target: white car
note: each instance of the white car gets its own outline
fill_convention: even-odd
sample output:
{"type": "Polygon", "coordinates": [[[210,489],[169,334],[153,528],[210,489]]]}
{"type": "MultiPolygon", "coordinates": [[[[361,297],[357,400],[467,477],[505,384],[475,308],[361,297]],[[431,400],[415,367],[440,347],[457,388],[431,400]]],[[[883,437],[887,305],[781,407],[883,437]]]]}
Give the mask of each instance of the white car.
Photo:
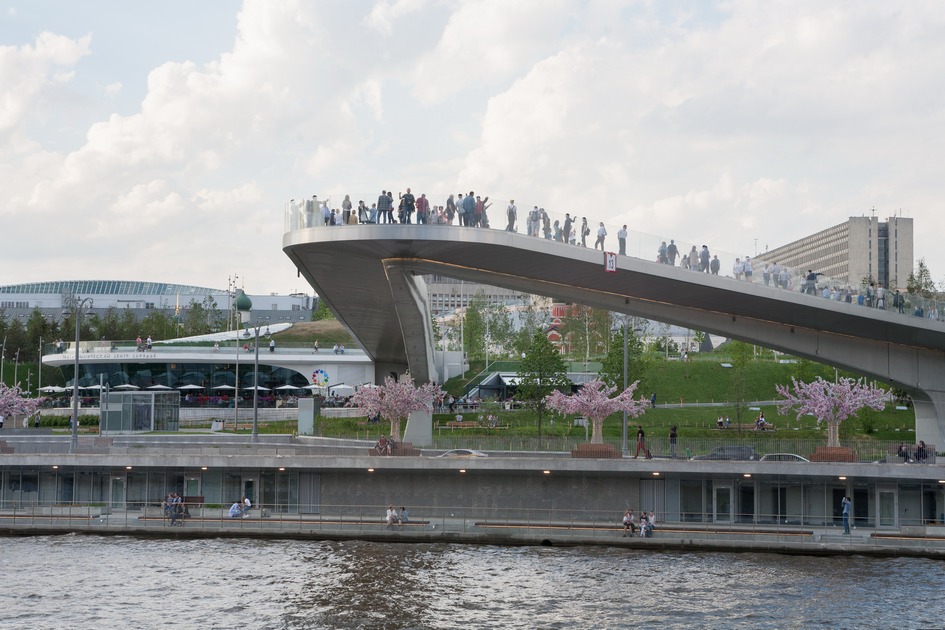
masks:
{"type": "Polygon", "coordinates": [[[788,462],[809,462],[809,460],[800,455],[788,453],[772,453],[764,455],[759,460],[763,462],[767,461],[788,462]]]}
{"type": "Polygon", "coordinates": [[[470,458],[489,457],[486,453],[480,451],[469,449],[455,449],[444,452],[437,457],[447,457],[470,458]]]}

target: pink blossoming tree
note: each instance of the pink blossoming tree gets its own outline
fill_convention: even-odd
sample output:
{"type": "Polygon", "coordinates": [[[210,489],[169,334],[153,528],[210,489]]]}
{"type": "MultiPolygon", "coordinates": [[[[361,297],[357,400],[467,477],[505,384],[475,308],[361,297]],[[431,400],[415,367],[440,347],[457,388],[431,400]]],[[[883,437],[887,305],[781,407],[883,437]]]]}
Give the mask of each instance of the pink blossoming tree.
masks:
{"type": "Polygon", "coordinates": [[[387,377],[382,386],[358,386],[351,398],[351,404],[364,409],[369,417],[379,415],[391,423],[390,435],[400,439],[400,422],[407,418],[412,411],[432,411],[435,402],[442,399],[444,394],[438,385],[431,383],[415,386],[411,377],[406,376],[398,381],[394,381],[391,377],[387,377]]]}
{"type": "Polygon", "coordinates": [[[839,447],[839,425],[862,408],[867,407],[879,411],[884,408],[888,395],[886,391],[868,384],[863,380],[858,381],[851,378],[842,378],[833,383],[819,377],[810,383],[800,382],[792,378],[792,388],[781,385],[776,385],[776,392],[784,399],[777,402],[778,412],[784,415],[795,409],[799,420],[802,415],[809,414],[816,416],[818,424],[826,422],[828,431],[828,447],[839,447]]]}
{"type": "Polygon", "coordinates": [[[644,397],[634,401],[633,396],[639,381],[634,382],[617,396],[610,398],[617,388],[609,386],[596,379],[587,383],[575,394],[566,395],[557,390],[545,398],[547,407],[564,414],[577,414],[585,416],[592,421],[592,444],[603,444],[602,428],[604,420],[614,413],[626,411],[629,416],[636,418],[643,414],[650,404],[644,397]]]}
{"type": "Polygon", "coordinates": [[[11,418],[15,415],[24,415],[29,416],[33,414],[37,411],[43,398],[25,398],[19,386],[9,387],[6,384],[0,383],[0,414],[7,418],[11,418]]]}

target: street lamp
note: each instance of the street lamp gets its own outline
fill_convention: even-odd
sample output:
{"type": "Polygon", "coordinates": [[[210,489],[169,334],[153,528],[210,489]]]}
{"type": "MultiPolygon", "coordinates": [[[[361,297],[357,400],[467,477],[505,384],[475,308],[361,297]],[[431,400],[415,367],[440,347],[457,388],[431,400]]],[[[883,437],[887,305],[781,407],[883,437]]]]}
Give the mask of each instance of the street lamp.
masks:
{"type": "Polygon", "coordinates": [[[260,330],[264,325],[267,327],[266,334],[267,338],[271,337],[268,327],[268,323],[257,322],[253,323],[248,322],[251,316],[252,302],[242,289],[239,289],[235,304],[244,326],[248,326],[244,333],[244,338],[249,338],[250,334],[249,330],[252,329],[254,333],[254,360],[253,415],[252,438],[255,442],[258,438],[258,410],[259,380],[258,375],[259,369],[259,350],[260,330]]]}
{"type": "MultiPolygon", "coordinates": [[[[630,315],[622,315],[623,342],[623,390],[625,391],[628,386],[628,338],[630,315]]],[[[625,409],[622,415],[622,452],[625,456],[628,451],[628,415],[625,409]]],[[[632,330],[635,334],[641,331],[641,328],[637,327],[632,330]]]]}
{"type": "Polygon", "coordinates": [[[18,386],[18,365],[20,350],[20,348],[18,348],[15,354],[15,363],[14,382],[14,386],[18,386]]]}
{"type": "Polygon", "coordinates": [[[3,368],[5,359],[6,335],[3,340],[2,347],[2,351],[0,351],[0,383],[5,383],[3,376],[3,368]]]}
{"type": "MultiPolygon", "coordinates": [[[[78,445],[78,413],[79,365],[80,324],[81,322],[82,308],[92,309],[93,301],[92,297],[82,298],[75,296],[70,299],[69,306],[71,307],[75,317],[75,329],[73,395],[73,407],[70,449],[70,453],[75,453],[78,445]]],[[[68,309],[64,309],[62,313],[63,317],[70,315],[68,309]]]]}

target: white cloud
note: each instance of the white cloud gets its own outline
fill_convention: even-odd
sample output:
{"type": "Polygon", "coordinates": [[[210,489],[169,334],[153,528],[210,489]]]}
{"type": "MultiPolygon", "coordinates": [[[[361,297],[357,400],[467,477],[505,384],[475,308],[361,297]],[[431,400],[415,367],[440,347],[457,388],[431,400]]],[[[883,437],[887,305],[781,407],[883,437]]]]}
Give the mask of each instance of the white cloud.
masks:
{"type": "Polygon", "coordinates": [[[342,195],[375,199],[380,188],[408,186],[433,196],[472,188],[499,199],[516,198],[520,208],[538,204],[562,215],[566,211],[732,252],[749,252],[755,240],[775,246],[875,208],[882,217],[899,209],[917,219],[916,254],[926,256],[934,275],[945,274],[945,259],[934,236],[945,231],[940,204],[945,75],[945,5],[936,2],[836,4],[734,0],[716,5],[616,1],[380,0],[372,4],[244,0],[228,47],[207,64],[186,55],[188,41],[154,33],[168,48],[146,77],[123,74],[121,63],[96,58],[92,41],[104,18],[93,9],[83,13],[79,39],[45,31],[28,45],[0,47],[0,174],[5,194],[0,283],[83,276],[142,278],[219,286],[225,274],[251,268],[263,290],[303,289],[281,251],[282,205],[288,197],[342,195]],[[85,99],[112,112],[89,125],[69,113],[85,99]],[[45,256],[28,267],[4,263],[27,257],[41,234],[45,256]],[[138,109],[117,111],[119,97],[134,94],[147,82],[138,109]],[[82,80],[95,86],[93,95],[67,89],[82,80]],[[90,81],[88,56],[107,68],[90,81]]]}

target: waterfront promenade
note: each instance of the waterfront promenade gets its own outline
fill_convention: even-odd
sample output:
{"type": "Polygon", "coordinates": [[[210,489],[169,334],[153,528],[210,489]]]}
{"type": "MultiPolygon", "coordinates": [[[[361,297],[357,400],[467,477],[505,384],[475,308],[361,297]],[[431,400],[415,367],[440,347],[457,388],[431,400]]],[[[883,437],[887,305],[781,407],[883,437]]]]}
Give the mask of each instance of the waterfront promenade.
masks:
{"type": "Polygon", "coordinates": [[[11,536],[70,532],[155,537],[230,537],[431,542],[508,545],[596,545],[685,550],[757,550],[804,554],[859,554],[945,557],[945,478],[939,463],[709,461],[663,458],[582,459],[561,451],[493,452],[482,458],[440,457],[442,450],[422,449],[420,457],[384,457],[371,454],[372,441],[283,436],[195,435],[117,436],[104,444],[101,438],[82,437],[77,453],[68,453],[68,435],[8,436],[14,451],[0,456],[0,531],[11,536]],[[621,518],[625,509],[656,511],[658,528],[652,538],[624,537],[621,518]],[[173,526],[160,504],[169,491],[182,494],[189,514],[173,526]],[[837,505],[843,494],[854,497],[853,530],[844,536],[837,505]],[[228,507],[242,495],[252,495],[254,507],[245,518],[228,518],[228,507]],[[388,505],[407,507],[411,518],[402,526],[389,527],[384,518],[388,505]]]}
{"type": "Polygon", "coordinates": [[[195,509],[175,527],[159,510],[120,510],[86,505],[52,509],[36,507],[0,510],[0,532],[8,536],[78,533],[93,535],[125,535],[160,538],[256,538],[314,540],[357,540],[388,542],[564,546],[587,545],[657,550],[696,551],[752,551],[807,555],[836,555],[907,556],[945,558],[945,527],[905,529],[893,532],[858,526],[848,537],[839,527],[767,526],[703,524],[662,522],[650,538],[624,536],[619,510],[610,515],[583,513],[564,514],[564,519],[538,517],[555,515],[533,514],[534,520],[523,519],[479,518],[471,510],[464,514],[441,509],[411,513],[411,523],[388,526],[383,517],[384,505],[370,510],[355,506],[323,506],[323,514],[291,515],[257,511],[246,518],[228,518],[223,509],[195,509]]]}

